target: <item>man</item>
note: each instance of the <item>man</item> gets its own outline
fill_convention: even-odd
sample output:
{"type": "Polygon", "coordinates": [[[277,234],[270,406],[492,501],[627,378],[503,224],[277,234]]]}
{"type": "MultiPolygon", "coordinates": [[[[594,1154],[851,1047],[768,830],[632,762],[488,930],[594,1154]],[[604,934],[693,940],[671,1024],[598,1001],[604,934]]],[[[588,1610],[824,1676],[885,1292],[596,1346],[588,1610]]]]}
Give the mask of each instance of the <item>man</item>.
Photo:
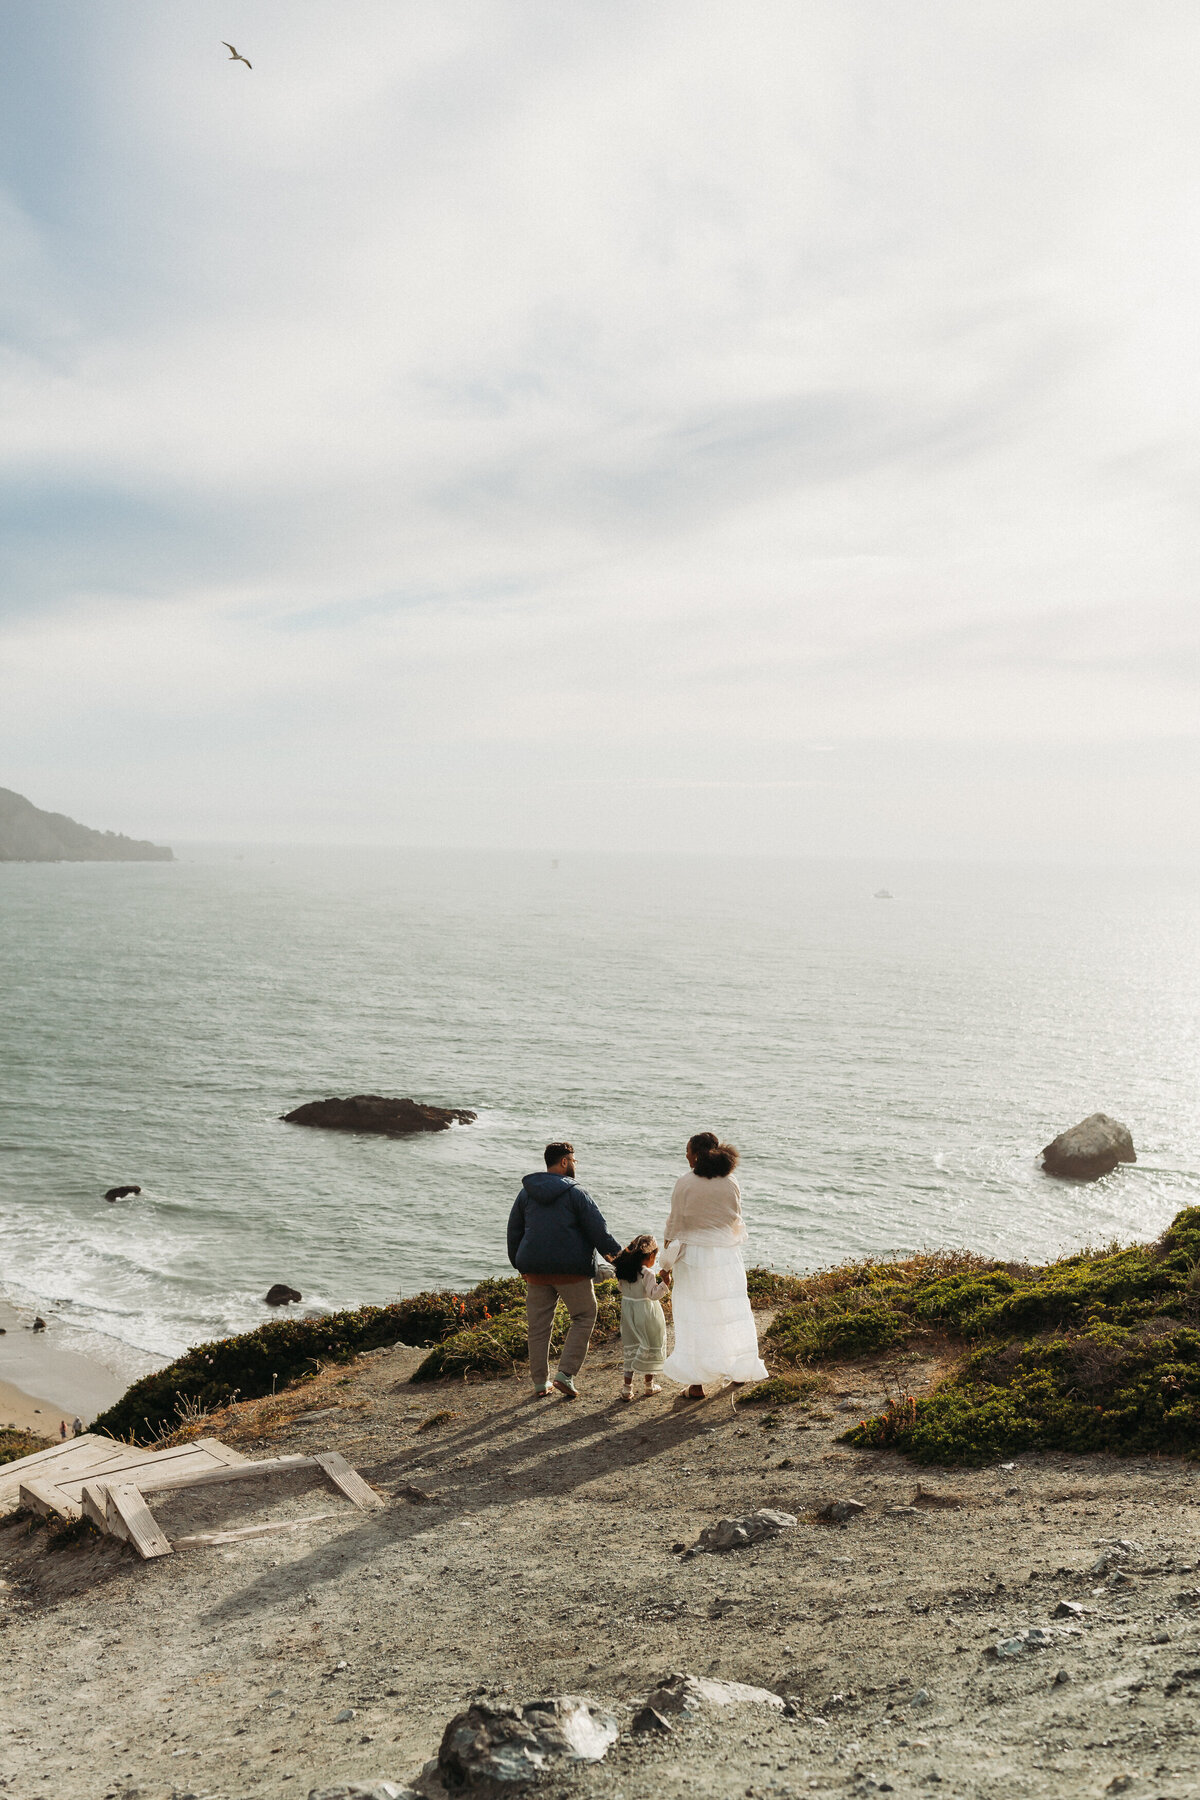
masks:
{"type": "Polygon", "coordinates": [[[508,1221],[508,1259],[526,1281],[529,1361],[535,1397],[543,1397],[556,1390],[572,1401],[577,1395],[574,1378],[585,1359],[597,1313],[592,1277],[594,1251],[613,1256],[622,1248],[609,1233],[604,1218],[585,1190],[576,1185],[574,1151],[569,1142],[547,1144],[544,1154],[546,1169],[526,1176],[508,1221]],[[548,1359],[555,1307],[561,1298],[572,1320],[552,1384],[549,1378],[548,1359]]]}

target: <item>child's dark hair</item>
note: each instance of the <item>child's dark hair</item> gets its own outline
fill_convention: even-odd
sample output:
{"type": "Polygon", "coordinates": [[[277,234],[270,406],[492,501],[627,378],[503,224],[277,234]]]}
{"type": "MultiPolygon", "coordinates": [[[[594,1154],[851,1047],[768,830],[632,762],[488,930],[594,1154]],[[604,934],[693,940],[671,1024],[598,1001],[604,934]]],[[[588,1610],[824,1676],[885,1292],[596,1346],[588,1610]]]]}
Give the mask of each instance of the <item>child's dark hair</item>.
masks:
{"type": "Polygon", "coordinates": [[[695,1156],[694,1173],[704,1178],[713,1178],[730,1175],[738,1161],[738,1151],[732,1145],[720,1142],[715,1133],[703,1131],[689,1139],[688,1149],[695,1156]]]}
{"type": "Polygon", "coordinates": [[[644,1233],[638,1235],[612,1259],[618,1281],[630,1283],[635,1281],[645,1264],[657,1254],[659,1246],[652,1234],[644,1233]]]}

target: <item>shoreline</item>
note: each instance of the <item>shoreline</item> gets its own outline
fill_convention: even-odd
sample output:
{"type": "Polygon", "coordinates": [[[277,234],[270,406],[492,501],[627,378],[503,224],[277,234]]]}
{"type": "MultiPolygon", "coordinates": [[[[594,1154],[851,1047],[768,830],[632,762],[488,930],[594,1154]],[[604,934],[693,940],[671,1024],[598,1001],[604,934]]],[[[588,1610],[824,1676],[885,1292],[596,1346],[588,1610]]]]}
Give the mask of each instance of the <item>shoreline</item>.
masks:
{"type": "Polygon", "coordinates": [[[47,1332],[34,1334],[29,1328],[34,1314],[32,1309],[17,1307],[0,1297],[0,1425],[12,1424],[57,1440],[61,1420],[65,1419],[69,1430],[76,1415],[86,1424],[124,1393],[129,1381],[95,1358],[57,1343],[55,1321],[49,1317],[47,1332]]]}

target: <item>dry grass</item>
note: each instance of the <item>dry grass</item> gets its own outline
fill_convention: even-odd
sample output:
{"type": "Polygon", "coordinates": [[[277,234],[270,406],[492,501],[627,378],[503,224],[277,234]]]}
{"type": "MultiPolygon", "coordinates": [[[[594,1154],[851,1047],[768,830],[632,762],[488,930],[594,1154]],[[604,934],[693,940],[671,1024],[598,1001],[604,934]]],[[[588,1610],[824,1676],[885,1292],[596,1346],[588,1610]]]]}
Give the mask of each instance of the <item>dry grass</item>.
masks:
{"type": "MultiPolygon", "coordinates": [[[[345,1407],[345,1403],[336,1390],[348,1383],[344,1364],[324,1367],[312,1378],[278,1393],[251,1400],[231,1402],[210,1412],[188,1405],[182,1407],[179,1425],[155,1438],[154,1448],[168,1448],[192,1442],[201,1437],[214,1436],[230,1444],[270,1437],[298,1416],[334,1405],[345,1407]]],[[[360,1410],[364,1402],[352,1402],[346,1411],[360,1410]]]]}

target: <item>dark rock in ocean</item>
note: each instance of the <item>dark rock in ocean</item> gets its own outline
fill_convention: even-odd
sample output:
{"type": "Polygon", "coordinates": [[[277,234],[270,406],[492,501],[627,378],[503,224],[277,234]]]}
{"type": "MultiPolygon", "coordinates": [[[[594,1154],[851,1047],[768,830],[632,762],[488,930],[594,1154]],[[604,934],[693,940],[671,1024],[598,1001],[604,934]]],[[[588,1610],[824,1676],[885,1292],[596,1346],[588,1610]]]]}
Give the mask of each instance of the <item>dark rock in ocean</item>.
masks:
{"type": "Polygon", "coordinates": [[[306,1103],[281,1117],[286,1122],[335,1130],[401,1136],[446,1130],[453,1123],[469,1124],[477,1118],[474,1112],[426,1105],[406,1098],[396,1099],[372,1095],[358,1095],[344,1099],[334,1098],[306,1103]]]}
{"type": "Polygon", "coordinates": [[[36,1316],[30,1329],[36,1333],[45,1331],[47,1327],[46,1321],[40,1316],[36,1316]]]}
{"type": "Polygon", "coordinates": [[[104,1199],[109,1202],[114,1202],[127,1197],[140,1195],[142,1190],[139,1184],[127,1184],[111,1188],[105,1192],[104,1199]]]}
{"type": "Polygon", "coordinates": [[[1095,1113],[1059,1135],[1043,1149],[1043,1169],[1053,1175],[1070,1178],[1092,1180],[1109,1173],[1120,1163],[1135,1163],[1137,1159],[1131,1135],[1127,1127],[1104,1113],[1095,1113]]]}
{"type": "Polygon", "coordinates": [[[64,815],[41,810],[16,792],[0,788],[0,861],[50,862],[69,861],[174,861],[172,849],[109,831],[98,831],[82,825],[64,815]]]}
{"type": "Polygon", "coordinates": [[[292,1303],[298,1303],[302,1301],[302,1294],[286,1284],[278,1283],[271,1286],[264,1298],[264,1303],[270,1306],[277,1306],[292,1303]]]}

